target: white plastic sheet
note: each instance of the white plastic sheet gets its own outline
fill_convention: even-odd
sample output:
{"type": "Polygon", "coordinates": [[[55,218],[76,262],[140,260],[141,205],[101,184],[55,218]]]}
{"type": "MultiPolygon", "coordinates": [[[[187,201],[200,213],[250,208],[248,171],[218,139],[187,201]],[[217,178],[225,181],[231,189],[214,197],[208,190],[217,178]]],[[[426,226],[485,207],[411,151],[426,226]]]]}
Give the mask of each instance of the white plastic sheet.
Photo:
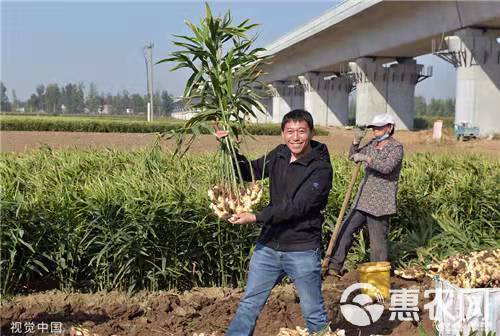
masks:
{"type": "Polygon", "coordinates": [[[481,335],[483,331],[487,333],[491,331],[500,336],[500,288],[487,288],[471,289],[459,288],[444,280],[437,277],[435,279],[436,290],[434,299],[436,312],[435,319],[437,328],[440,336],[459,336],[460,334],[467,335],[472,331],[477,331],[477,335],[481,335]]]}

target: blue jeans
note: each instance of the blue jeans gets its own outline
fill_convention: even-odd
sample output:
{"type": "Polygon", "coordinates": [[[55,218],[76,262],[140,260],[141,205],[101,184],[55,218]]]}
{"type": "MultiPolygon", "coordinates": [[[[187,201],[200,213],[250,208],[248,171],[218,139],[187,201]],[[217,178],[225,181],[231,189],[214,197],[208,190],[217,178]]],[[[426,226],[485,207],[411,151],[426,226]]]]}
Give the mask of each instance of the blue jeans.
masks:
{"type": "Polygon", "coordinates": [[[319,249],[302,251],[285,252],[277,251],[261,244],[257,243],[251,260],[245,293],[239,304],[237,311],[226,334],[228,336],[245,336],[253,334],[257,319],[274,286],[280,282],[285,275],[289,276],[297,289],[300,300],[301,309],[309,332],[316,332],[322,330],[329,323],[321,291],[321,259],[319,249]]]}

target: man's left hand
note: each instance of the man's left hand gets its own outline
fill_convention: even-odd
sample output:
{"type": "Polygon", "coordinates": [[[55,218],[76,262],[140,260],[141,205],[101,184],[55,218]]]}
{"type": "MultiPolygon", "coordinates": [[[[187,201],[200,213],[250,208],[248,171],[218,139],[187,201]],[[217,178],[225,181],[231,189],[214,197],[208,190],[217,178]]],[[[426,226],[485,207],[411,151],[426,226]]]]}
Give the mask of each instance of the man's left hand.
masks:
{"type": "Polygon", "coordinates": [[[371,158],[367,155],[360,153],[356,153],[352,155],[351,159],[355,162],[364,162],[369,163],[371,162],[371,158]]]}
{"type": "Polygon", "coordinates": [[[248,224],[256,222],[256,217],[254,214],[250,213],[240,213],[242,214],[233,215],[228,221],[233,224],[248,224]]]}

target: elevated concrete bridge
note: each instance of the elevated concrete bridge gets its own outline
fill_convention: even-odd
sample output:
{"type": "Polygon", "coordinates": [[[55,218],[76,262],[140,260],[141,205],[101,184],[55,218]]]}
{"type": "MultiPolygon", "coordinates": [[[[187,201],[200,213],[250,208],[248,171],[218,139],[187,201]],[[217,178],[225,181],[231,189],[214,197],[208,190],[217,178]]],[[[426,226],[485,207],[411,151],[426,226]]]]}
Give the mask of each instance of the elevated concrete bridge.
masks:
{"type": "Polygon", "coordinates": [[[293,108],[304,108],[312,112],[317,123],[324,125],[345,125],[347,121],[349,92],[356,88],[356,124],[365,124],[376,114],[386,112],[392,114],[397,120],[397,129],[413,129],[414,109],[414,88],[419,81],[432,76],[432,69],[416,63],[414,57],[432,53],[448,60],[457,68],[456,122],[467,121],[479,127],[482,134],[500,131],[500,45],[497,40],[500,36],[500,1],[409,1],[347,0],[338,6],[279,39],[266,47],[268,55],[272,56],[272,63],[263,69],[268,73],[261,78],[269,87],[273,97],[264,102],[270,116],[260,115],[257,120],[279,122],[285,112],[293,108]]]}

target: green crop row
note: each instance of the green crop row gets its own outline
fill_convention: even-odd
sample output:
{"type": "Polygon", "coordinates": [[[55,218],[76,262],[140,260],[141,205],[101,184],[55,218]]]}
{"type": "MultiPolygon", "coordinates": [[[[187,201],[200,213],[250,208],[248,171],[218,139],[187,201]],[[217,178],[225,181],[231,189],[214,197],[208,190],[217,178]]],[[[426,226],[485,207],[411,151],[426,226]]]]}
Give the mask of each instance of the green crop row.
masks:
{"type": "MultiPolygon", "coordinates": [[[[213,155],[189,155],[181,159],[175,158],[155,146],[142,151],[53,151],[47,147],[31,153],[0,155],[1,202],[1,276],[2,293],[19,292],[22,288],[37,289],[42,284],[51,284],[62,289],[76,290],[139,289],[183,289],[198,286],[243,285],[254,240],[258,231],[257,226],[235,226],[215,218],[208,206],[207,190],[215,170],[213,155]]],[[[429,155],[415,154],[405,158],[399,191],[399,214],[391,220],[391,258],[395,264],[422,263],[461,251],[481,249],[499,245],[499,193],[500,163],[496,160],[474,155],[429,155]]],[[[334,184],[330,196],[324,229],[324,242],[326,246],[341,205],[353,165],[342,156],[333,156],[332,161],[335,171],[334,184]]],[[[349,259],[349,265],[366,260],[368,252],[364,235],[360,234],[349,259]]]]}
{"type": "MultiPolygon", "coordinates": [[[[136,120],[125,118],[95,117],[41,116],[16,116],[0,115],[0,130],[7,131],[54,131],[77,132],[143,133],[164,133],[180,129],[183,125],[182,121],[170,118],[162,119],[152,122],[136,120]]],[[[248,127],[249,132],[254,135],[280,135],[281,130],[279,124],[250,124],[248,127]]],[[[317,135],[328,135],[328,131],[319,127],[316,131],[317,135]]],[[[201,133],[208,133],[207,129],[201,129],[201,133]]]]}

